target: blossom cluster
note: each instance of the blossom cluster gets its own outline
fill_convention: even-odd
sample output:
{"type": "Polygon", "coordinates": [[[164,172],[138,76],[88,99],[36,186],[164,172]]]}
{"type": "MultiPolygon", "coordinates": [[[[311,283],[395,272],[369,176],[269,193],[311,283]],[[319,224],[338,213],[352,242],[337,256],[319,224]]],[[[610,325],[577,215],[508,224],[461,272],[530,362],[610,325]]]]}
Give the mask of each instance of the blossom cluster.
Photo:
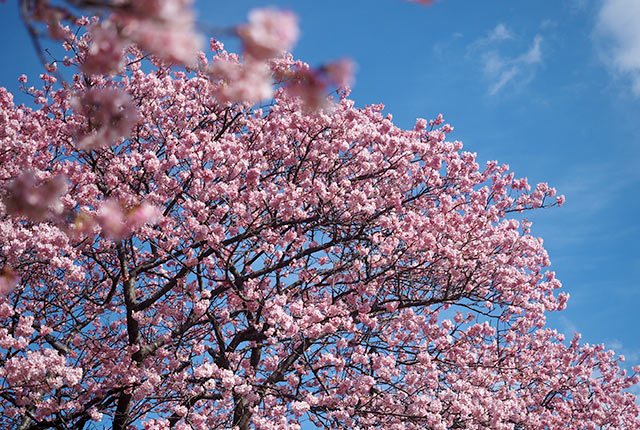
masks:
{"type": "MultiPolygon", "coordinates": [[[[191,68],[206,67],[211,78],[219,83],[217,98],[223,102],[242,102],[253,104],[270,99],[273,95],[274,80],[278,83],[286,82],[285,88],[300,98],[309,110],[330,108],[331,104],[327,99],[327,92],[333,85],[344,89],[353,83],[354,63],[346,59],[329,62],[315,69],[303,65],[294,73],[277,73],[271,63],[280,59],[293,48],[299,36],[298,19],[292,12],[269,8],[252,10],[249,14],[247,23],[236,27],[234,31],[243,44],[243,57],[222,55],[207,67],[207,60],[199,53],[202,43],[202,38],[195,29],[191,0],[132,0],[101,5],[111,11],[104,19],[77,17],[67,25],[63,25],[63,21],[74,15],[70,10],[50,5],[47,1],[38,0],[29,4],[32,19],[46,23],[51,37],[65,41],[65,49],[79,53],[75,60],[65,56],[63,63],[68,66],[75,61],[87,75],[117,75],[124,70],[125,60],[124,54],[132,49],[151,54],[156,60],[168,64],[179,64],[191,68]],[[84,33],[72,30],[73,26],[87,29],[84,33]]],[[[55,72],[57,66],[55,62],[46,64],[50,72],[55,72]]]]}
{"type": "MultiPolygon", "coordinates": [[[[77,78],[74,86],[53,91],[39,110],[15,106],[9,94],[1,92],[3,133],[0,137],[0,176],[4,190],[22,190],[41,204],[41,212],[18,211],[5,203],[0,220],[1,261],[0,344],[6,352],[0,377],[7,389],[0,411],[0,425],[10,428],[28,417],[41,428],[55,428],[59,423],[102,422],[117,428],[299,428],[304,421],[326,428],[579,428],[590,426],[636,430],[640,425],[635,397],[624,390],[639,380],[621,370],[616,356],[599,346],[581,345],[544,326],[546,313],[564,309],[568,296],[562,293],[541,240],[530,234],[530,223],[510,219],[508,214],[559,205],[562,201],[548,184],[531,185],[495,161],[481,167],[460,142],[447,140],[453,129],[441,116],[431,120],[419,119],[410,131],[396,127],[380,105],[356,108],[344,93],[331,110],[306,110],[297,95],[278,89],[269,108],[254,108],[219,100],[220,86],[206,69],[171,73],[145,72],[133,62],[120,80],[95,80],[89,89],[77,78]],[[99,133],[105,123],[115,131],[105,144],[79,145],[89,131],[99,133]],[[64,177],[64,187],[50,187],[48,180],[64,177]],[[120,118],[129,105],[135,122],[120,118]],[[83,99],[94,100],[69,112],[69,107],[83,99]]],[[[298,73],[303,64],[286,57],[268,64],[280,73],[298,73]]],[[[214,63],[223,58],[238,61],[214,42],[214,63]]]]}

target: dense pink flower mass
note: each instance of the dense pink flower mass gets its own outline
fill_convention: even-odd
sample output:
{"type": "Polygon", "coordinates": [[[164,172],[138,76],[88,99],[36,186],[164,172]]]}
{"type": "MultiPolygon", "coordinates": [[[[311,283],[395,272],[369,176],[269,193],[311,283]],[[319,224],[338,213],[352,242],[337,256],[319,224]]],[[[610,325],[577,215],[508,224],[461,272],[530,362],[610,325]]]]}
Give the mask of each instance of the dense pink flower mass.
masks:
{"type": "MultiPolygon", "coordinates": [[[[87,69],[87,39],[81,34],[64,41],[79,57],[62,63],[84,72],[62,86],[43,73],[44,90],[28,89],[38,108],[16,105],[10,92],[0,87],[0,409],[0,428],[35,429],[299,429],[314,426],[327,429],[484,429],[509,430],[584,429],[640,429],[640,408],[628,388],[638,382],[638,366],[630,374],[620,368],[621,359],[600,345],[580,344],[578,334],[571,340],[544,325],[547,312],[563,310],[569,297],[562,293],[541,240],[531,235],[529,222],[513,219],[513,214],[562,204],[565,199],[545,183],[531,185],[494,161],[481,167],[460,142],[446,139],[453,129],[443,118],[419,119],[409,131],[396,127],[380,105],[357,108],[344,88],[331,103],[326,96],[327,85],[349,83],[351,63],[330,63],[317,71],[285,54],[268,60],[227,54],[220,42],[211,41],[212,59],[202,52],[198,70],[173,70],[157,60],[143,65],[143,52],[131,45],[108,73],[87,69]],[[271,96],[263,106],[252,105],[271,96]]],[[[161,2],[142,1],[126,13],[154,15],[161,2]]]]}

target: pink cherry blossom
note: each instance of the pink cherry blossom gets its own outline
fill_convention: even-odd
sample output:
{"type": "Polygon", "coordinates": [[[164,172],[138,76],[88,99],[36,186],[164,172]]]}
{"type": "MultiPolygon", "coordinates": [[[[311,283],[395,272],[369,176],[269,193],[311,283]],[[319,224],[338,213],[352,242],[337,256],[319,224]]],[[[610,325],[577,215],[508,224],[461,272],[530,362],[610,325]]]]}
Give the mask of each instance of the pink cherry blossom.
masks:
{"type": "Polygon", "coordinates": [[[57,176],[40,182],[32,170],[26,170],[13,180],[8,185],[4,191],[5,194],[2,200],[7,214],[20,217],[26,217],[35,220],[43,220],[50,214],[61,214],[63,207],[60,198],[67,190],[66,182],[64,176],[57,176]]]}
{"type": "Polygon", "coordinates": [[[0,345],[0,428],[93,428],[198,430],[221,428],[274,430],[312,427],[337,429],[640,429],[640,407],[632,390],[640,380],[639,365],[628,372],[620,368],[621,357],[599,345],[582,344],[579,335],[570,340],[546,325],[548,313],[564,310],[568,301],[540,238],[533,236],[530,222],[510,214],[559,206],[565,201],[548,183],[531,184],[494,160],[483,165],[457,141],[449,141],[453,127],[440,115],[406,130],[396,126],[382,104],[358,107],[343,87],[332,100],[326,96],[332,87],[348,85],[352,66],[341,61],[314,68],[280,51],[290,48],[298,33],[293,17],[273,10],[255,12],[241,30],[246,56],[225,52],[220,42],[212,41],[213,60],[197,53],[200,67],[171,69],[167,62],[179,61],[188,66],[192,53],[192,17],[187,0],[142,0],[108,5],[103,23],[82,21],[76,35],[47,1],[24,3],[76,56],[61,63],[81,65],[80,73],[64,84],[43,73],[42,88],[25,89],[37,101],[34,108],[14,105],[12,94],[0,87],[0,345]],[[117,34],[128,56],[114,60],[120,49],[97,43],[117,34]]]}
{"type": "Polygon", "coordinates": [[[323,78],[312,71],[306,70],[295,72],[295,77],[288,82],[285,86],[286,92],[291,96],[300,100],[302,107],[308,111],[319,111],[329,109],[333,106],[328,99],[327,91],[328,93],[327,83],[323,78]]]}
{"type": "Polygon", "coordinates": [[[125,7],[115,13],[112,18],[119,28],[123,38],[136,44],[139,48],[152,54],[166,62],[190,65],[194,65],[199,50],[202,44],[202,38],[195,29],[194,14],[191,8],[192,0],[133,0],[125,7]]]}
{"type": "Polygon", "coordinates": [[[159,210],[146,202],[138,206],[131,209],[127,209],[119,202],[113,199],[107,199],[100,207],[96,215],[95,219],[105,235],[115,240],[120,240],[137,228],[147,223],[154,223],[160,215],[159,210]]]}
{"type": "Polygon", "coordinates": [[[91,41],[87,50],[81,66],[85,73],[90,74],[114,74],[118,72],[123,65],[123,54],[125,47],[125,42],[112,22],[107,21],[99,24],[95,24],[89,28],[89,34],[91,37],[91,41]]]}
{"type": "Polygon", "coordinates": [[[187,14],[178,14],[167,19],[163,17],[141,20],[128,17],[122,20],[124,24],[123,35],[144,50],[153,53],[159,58],[166,62],[190,65],[194,65],[199,50],[202,44],[202,39],[194,30],[191,16],[187,14]]]}
{"type": "Polygon", "coordinates": [[[297,17],[292,13],[287,11],[281,11],[274,9],[255,9],[249,12],[249,23],[238,28],[238,33],[244,44],[246,54],[258,60],[263,60],[277,56],[285,51],[290,51],[298,38],[299,32],[297,21],[297,17]]]}
{"type": "Polygon", "coordinates": [[[272,60],[270,64],[274,74],[275,79],[281,83],[285,92],[299,101],[304,109],[310,112],[314,112],[331,109],[333,105],[328,96],[331,86],[337,86],[342,88],[342,94],[347,95],[349,91],[348,87],[353,83],[353,73],[355,66],[351,60],[344,59],[328,63],[316,69],[312,68],[307,64],[300,61],[295,61],[290,57],[285,57],[280,59],[272,60]]]}
{"type": "Polygon", "coordinates": [[[331,82],[340,87],[348,87],[353,84],[354,78],[355,65],[351,59],[342,59],[326,64],[323,68],[328,77],[331,82]]]}
{"type": "Polygon", "coordinates": [[[72,105],[76,112],[85,116],[87,125],[82,126],[78,134],[78,147],[87,150],[101,148],[118,143],[120,139],[128,136],[132,128],[139,119],[137,109],[135,105],[128,94],[116,88],[106,87],[104,88],[93,88],[86,90],[82,95],[72,98],[72,105]]]}
{"type": "Polygon", "coordinates": [[[19,279],[15,273],[11,268],[7,266],[3,266],[0,270],[0,297],[8,295],[14,289],[17,284],[19,279]]]}
{"type": "Polygon", "coordinates": [[[117,240],[121,239],[126,233],[125,217],[123,209],[120,203],[115,200],[110,199],[103,203],[97,213],[96,220],[102,229],[102,230],[106,236],[113,238],[117,240]]]}
{"type": "Polygon", "coordinates": [[[268,99],[273,96],[273,89],[271,81],[271,73],[269,67],[264,63],[250,59],[242,63],[230,58],[219,58],[214,61],[209,71],[210,76],[219,83],[216,92],[216,98],[223,102],[248,102],[252,104],[268,99]]]}

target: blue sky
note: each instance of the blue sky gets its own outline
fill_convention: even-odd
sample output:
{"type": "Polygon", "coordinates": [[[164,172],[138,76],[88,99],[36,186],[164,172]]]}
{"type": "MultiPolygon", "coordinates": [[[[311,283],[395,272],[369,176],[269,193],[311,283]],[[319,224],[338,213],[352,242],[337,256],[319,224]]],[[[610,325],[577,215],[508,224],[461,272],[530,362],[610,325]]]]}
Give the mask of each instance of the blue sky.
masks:
{"type": "MultiPolygon", "coordinates": [[[[571,296],[567,311],[549,316],[549,324],[565,333],[582,332],[584,342],[605,344],[626,355],[629,365],[640,363],[639,315],[640,293],[640,190],[640,4],[639,0],[484,1],[440,0],[430,7],[397,0],[258,1],[242,0],[227,2],[198,1],[198,18],[205,33],[235,45],[220,29],[243,21],[251,8],[272,4],[295,11],[300,16],[301,36],[293,55],[315,65],[337,58],[350,57],[359,65],[352,97],[359,106],[382,102],[400,127],[412,127],[416,117],[434,118],[439,112],[456,128],[450,138],[464,141],[466,150],[477,152],[481,161],[494,159],[509,164],[518,176],[527,176],[531,183],[547,181],[568,198],[563,208],[529,213],[535,235],[543,237],[555,271],[571,296]]],[[[18,76],[26,72],[34,84],[41,69],[17,16],[15,1],[0,5],[0,35],[4,42],[0,84],[16,94],[18,76]]],[[[17,95],[18,102],[27,98],[17,95]]]]}

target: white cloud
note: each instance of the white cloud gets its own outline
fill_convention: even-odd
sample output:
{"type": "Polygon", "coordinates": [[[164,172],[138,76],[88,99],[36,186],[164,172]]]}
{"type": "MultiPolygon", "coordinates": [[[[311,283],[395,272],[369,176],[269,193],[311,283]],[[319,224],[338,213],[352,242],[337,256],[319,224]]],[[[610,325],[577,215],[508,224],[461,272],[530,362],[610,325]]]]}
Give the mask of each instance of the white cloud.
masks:
{"type": "Polygon", "coordinates": [[[600,43],[601,53],[603,59],[613,72],[631,77],[633,92],[640,97],[640,0],[605,0],[598,14],[596,34],[600,43]]]}
{"type": "Polygon", "coordinates": [[[513,39],[514,35],[510,29],[503,23],[498,23],[494,28],[487,32],[485,36],[477,39],[468,47],[472,50],[478,50],[486,47],[490,45],[495,44],[507,40],[513,39]]]}
{"type": "Polygon", "coordinates": [[[498,76],[498,80],[492,84],[489,89],[489,94],[493,95],[497,94],[500,90],[517,76],[519,71],[515,66],[500,70],[496,76],[498,76]]]}
{"type": "Polygon", "coordinates": [[[509,39],[513,38],[513,36],[509,29],[502,23],[500,23],[491,31],[490,31],[487,39],[490,41],[500,41],[509,39]]]}
{"type": "Polygon", "coordinates": [[[589,1],[590,0],[569,0],[570,11],[574,12],[574,13],[583,11],[587,8],[589,1]]]}
{"type": "Polygon", "coordinates": [[[557,328],[559,332],[563,333],[567,339],[572,339],[576,333],[580,333],[579,329],[575,323],[564,315],[561,315],[557,317],[560,324],[560,328],[557,328]]]}
{"type": "Polygon", "coordinates": [[[489,95],[495,95],[507,86],[514,86],[518,88],[525,86],[534,78],[537,68],[543,63],[542,48],[543,39],[541,35],[535,36],[529,49],[519,55],[513,56],[508,56],[498,51],[497,45],[507,40],[515,39],[513,33],[503,24],[499,24],[490,31],[487,36],[477,40],[469,46],[472,52],[480,52],[483,65],[483,72],[489,83],[489,95]]]}
{"type": "Polygon", "coordinates": [[[533,44],[529,51],[522,55],[518,60],[526,64],[538,64],[542,62],[542,55],[541,48],[542,38],[540,35],[536,35],[534,39],[533,44]]]}

